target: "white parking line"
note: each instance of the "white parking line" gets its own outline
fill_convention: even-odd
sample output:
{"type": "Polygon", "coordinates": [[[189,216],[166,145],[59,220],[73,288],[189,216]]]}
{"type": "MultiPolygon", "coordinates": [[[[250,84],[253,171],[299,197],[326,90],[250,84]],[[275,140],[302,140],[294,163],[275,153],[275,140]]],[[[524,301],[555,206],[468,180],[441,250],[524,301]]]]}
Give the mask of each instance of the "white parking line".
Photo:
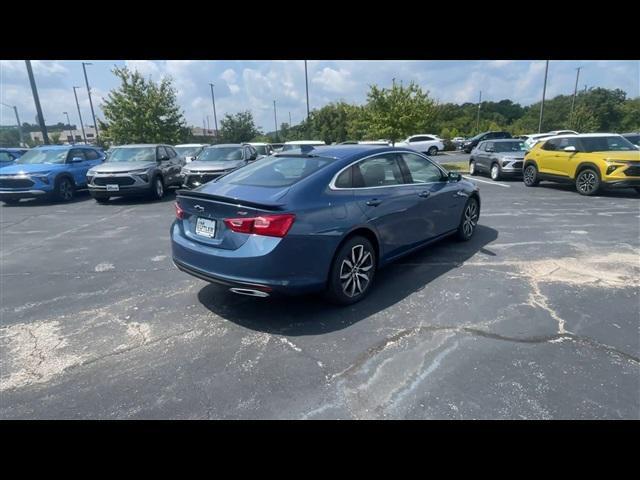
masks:
{"type": "Polygon", "coordinates": [[[473,181],[478,181],[484,183],[486,183],[492,185],[499,186],[507,188],[510,188],[510,185],[500,183],[493,181],[482,180],[482,179],[468,177],[463,175],[464,178],[473,181]]]}

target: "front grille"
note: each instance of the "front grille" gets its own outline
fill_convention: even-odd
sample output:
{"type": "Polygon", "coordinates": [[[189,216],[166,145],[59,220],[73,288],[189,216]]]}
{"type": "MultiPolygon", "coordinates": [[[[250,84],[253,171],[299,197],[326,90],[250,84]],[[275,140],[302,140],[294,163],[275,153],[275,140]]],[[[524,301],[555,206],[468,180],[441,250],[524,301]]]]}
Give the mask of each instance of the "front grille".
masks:
{"type": "Polygon", "coordinates": [[[13,179],[9,178],[0,179],[0,188],[28,188],[33,187],[34,183],[31,179],[25,178],[15,178],[13,179]]]}
{"type": "Polygon", "coordinates": [[[196,187],[203,184],[215,179],[222,174],[216,173],[212,173],[213,174],[190,175],[187,178],[186,185],[190,187],[196,187]]]}
{"type": "Polygon", "coordinates": [[[114,185],[125,186],[132,185],[136,182],[133,178],[129,177],[96,177],[93,182],[95,185],[104,186],[108,184],[114,185]]]}
{"type": "Polygon", "coordinates": [[[627,176],[640,176],[640,165],[634,165],[629,167],[623,172],[627,176]]]}
{"type": "Polygon", "coordinates": [[[516,161],[518,162],[514,162],[513,167],[514,168],[522,168],[523,164],[523,162],[521,161],[516,161]]]}

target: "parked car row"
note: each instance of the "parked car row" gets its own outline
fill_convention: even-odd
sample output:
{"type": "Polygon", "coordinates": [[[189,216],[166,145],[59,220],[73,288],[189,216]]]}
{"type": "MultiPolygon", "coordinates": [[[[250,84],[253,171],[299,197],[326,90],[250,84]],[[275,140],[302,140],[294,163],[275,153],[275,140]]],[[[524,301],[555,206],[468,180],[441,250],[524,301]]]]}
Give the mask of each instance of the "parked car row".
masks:
{"type": "Polygon", "coordinates": [[[572,131],[546,137],[537,141],[529,150],[524,140],[510,139],[487,140],[479,143],[471,153],[469,160],[469,174],[474,175],[487,172],[493,180],[498,180],[506,176],[515,176],[522,177],[525,185],[531,187],[536,186],[542,181],[548,181],[574,184],[578,192],[583,195],[593,195],[605,189],[618,188],[633,188],[640,194],[640,149],[623,135],[603,133],[591,134],[576,134],[572,131]]]}

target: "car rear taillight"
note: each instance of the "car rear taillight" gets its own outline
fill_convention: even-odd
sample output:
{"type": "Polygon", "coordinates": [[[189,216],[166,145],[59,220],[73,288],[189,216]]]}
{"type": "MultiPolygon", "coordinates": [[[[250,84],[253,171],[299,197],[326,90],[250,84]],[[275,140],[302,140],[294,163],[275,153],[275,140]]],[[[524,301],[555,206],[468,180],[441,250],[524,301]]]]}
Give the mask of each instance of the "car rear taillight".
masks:
{"type": "Polygon", "coordinates": [[[185,212],[181,207],[178,202],[175,202],[175,204],[176,218],[181,220],[185,218],[185,212]]]}
{"type": "Polygon", "coordinates": [[[295,219],[295,214],[280,214],[278,215],[268,215],[251,218],[239,218],[225,219],[224,222],[228,228],[235,232],[277,237],[284,237],[290,229],[295,219]]]}

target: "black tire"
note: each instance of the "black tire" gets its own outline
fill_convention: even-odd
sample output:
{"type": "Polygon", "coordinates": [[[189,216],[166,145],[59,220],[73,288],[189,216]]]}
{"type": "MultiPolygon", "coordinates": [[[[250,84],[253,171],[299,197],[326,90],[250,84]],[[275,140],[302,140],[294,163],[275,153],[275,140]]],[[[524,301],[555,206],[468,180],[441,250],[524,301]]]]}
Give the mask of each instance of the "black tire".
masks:
{"type": "Polygon", "coordinates": [[[61,177],[56,180],[54,191],[54,197],[57,201],[64,202],[68,202],[72,200],[74,196],[75,192],[75,186],[71,180],[67,177],[61,177]]]}
{"type": "Polygon", "coordinates": [[[109,202],[110,198],[109,196],[102,196],[98,197],[94,197],[95,201],[100,204],[105,204],[109,202]]]}
{"type": "Polygon", "coordinates": [[[477,175],[477,173],[476,162],[473,160],[471,160],[469,164],[469,174],[473,176],[477,175]]]}
{"type": "Polygon", "coordinates": [[[354,236],[346,241],[340,248],[334,259],[331,269],[327,287],[326,296],[329,301],[342,305],[350,305],[363,299],[370,290],[376,273],[377,261],[374,248],[369,240],[361,236],[354,236]],[[353,264],[359,265],[354,269],[353,264]]]}
{"type": "Polygon", "coordinates": [[[437,156],[438,152],[438,148],[435,146],[433,146],[429,148],[427,152],[427,155],[432,156],[437,156]]]}
{"type": "Polygon", "coordinates": [[[538,185],[540,181],[538,177],[538,172],[537,167],[533,164],[528,164],[523,171],[523,181],[526,187],[533,187],[538,185]]]}
{"type": "Polygon", "coordinates": [[[601,184],[599,173],[593,168],[589,167],[580,171],[576,177],[575,182],[577,191],[582,195],[588,196],[593,195],[599,192],[601,184]]]}
{"type": "Polygon", "coordinates": [[[162,199],[165,193],[165,187],[163,179],[160,175],[156,175],[150,183],[150,197],[155,200],[159,200],[162,199]]]}
{"type": "Polygon", "coordinates": [[[490,170],[490,176],[493,181],[497,181],[501,179],[501,172],[500,167],[498,163],[493,163],[490,170]]]}
{"type": "Polygon", "coordinates": [[[5,204],[9,205],[14,206],[19,204],[20,200],[21,199],[4,199],[2,200],[5,204]]]}
{"type": "Polygon", "coordinates": [[[467,241],[471,239],[476,229],[479,216],[479,204],[478,199],[472,196],[467,201],[463,210],[458,229],[456,234],[458,239],[462,241],[467,241]]]}

